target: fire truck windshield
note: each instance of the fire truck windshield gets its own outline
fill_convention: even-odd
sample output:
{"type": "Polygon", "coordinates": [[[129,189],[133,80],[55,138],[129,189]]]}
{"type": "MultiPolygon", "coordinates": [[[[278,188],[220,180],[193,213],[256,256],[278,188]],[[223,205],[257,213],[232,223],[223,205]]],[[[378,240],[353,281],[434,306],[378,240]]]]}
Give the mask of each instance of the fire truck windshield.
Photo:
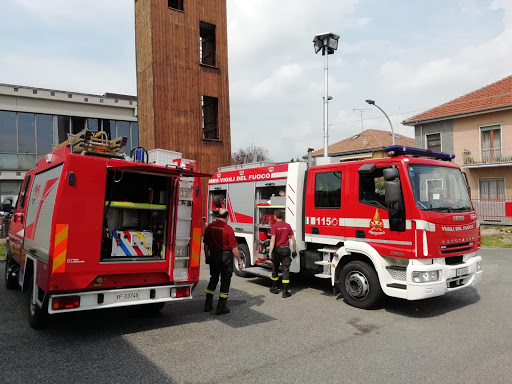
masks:
{"type": "Polygon", "coordinates": [[[472,210],[472,206],[467,187],[462,174],[458,168],[454,168],[438,166],[414,164],[410,164],[408,167],[409,176],[416,204],[418,208],[425,211],[446,212],[468,212],[472,210]]]}

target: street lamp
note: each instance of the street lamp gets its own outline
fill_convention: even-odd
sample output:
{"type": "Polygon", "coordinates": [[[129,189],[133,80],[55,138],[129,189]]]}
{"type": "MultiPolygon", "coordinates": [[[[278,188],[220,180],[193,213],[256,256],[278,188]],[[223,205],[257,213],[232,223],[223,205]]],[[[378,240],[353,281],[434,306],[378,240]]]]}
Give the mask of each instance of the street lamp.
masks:
{"type": "Polygon", "coordinates": [[[375,102],[374,100],[366,100],[367,103],[371,105],[373,105],[382,111],[382,112],[386,117],[389,123],[391,128],[392,138],[392,145],[395,145],[395,138],[393,126],[388,116],[383,109],[378,106],[375,102]]]}
{"type": "Polygon", "coordinates": [[[322,55],[325,56],[324,63],[324,95],[323,99],[324,107],[324,157],[328,157],[328,103],[330,99],[328,95],[328,55],[333,53],[338,47],[338,41],[340,37],[339,35],[332,33],[328,32],[315,35],[313,42],[314,44],[315,53],[322,51],[322,55]]]}

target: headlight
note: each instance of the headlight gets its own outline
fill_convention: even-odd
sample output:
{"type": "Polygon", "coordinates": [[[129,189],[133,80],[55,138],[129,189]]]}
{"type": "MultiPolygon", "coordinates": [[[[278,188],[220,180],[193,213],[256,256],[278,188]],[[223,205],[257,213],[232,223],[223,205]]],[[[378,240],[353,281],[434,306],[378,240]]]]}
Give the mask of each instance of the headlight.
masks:
{"type": "Polygon", "coordinates": [[[477,273],[479,271],[481,271],[481,261],[477,261],[479,262],[476,262],[476,269],[477,273]]]}
{"type": "Polygon", "coordinates": [[[439,281],[440,271],[438,270],[434,270],[436,271],[427,271],[423,272],[415,271],[412,272],[412,278],[413,282],[418,283],[431,282],[435,281],[439,281]]]}

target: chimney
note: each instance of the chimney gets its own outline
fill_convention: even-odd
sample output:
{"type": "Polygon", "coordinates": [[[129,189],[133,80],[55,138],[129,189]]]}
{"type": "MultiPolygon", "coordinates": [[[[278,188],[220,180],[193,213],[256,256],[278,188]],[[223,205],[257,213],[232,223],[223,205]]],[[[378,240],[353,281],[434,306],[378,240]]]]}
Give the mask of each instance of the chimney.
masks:
{"type": "Polygon", "coordinates": [[[368,146],[368,137],[365,133],[363,136],[363,145],[364,147],[368,146]]]}

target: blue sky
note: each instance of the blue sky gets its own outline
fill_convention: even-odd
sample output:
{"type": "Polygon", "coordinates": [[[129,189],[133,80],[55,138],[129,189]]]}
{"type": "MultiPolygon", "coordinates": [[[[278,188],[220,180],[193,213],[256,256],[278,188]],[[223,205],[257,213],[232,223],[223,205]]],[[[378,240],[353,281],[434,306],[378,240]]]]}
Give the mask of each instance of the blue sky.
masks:
{"type": "MultiPolygon", "coordinates": [[[[329,94],[334,98],[329,104],[329,143],[334,143],[361,131],[360,112],[353,109],[371,109],[363,100],[372,99],[390,115],[396,132],[413,137],[413,129],[401,125],[402,120],[499,80],[512,74],[512,2],[505,0],[315,0],[227,0],[232,150],[253,144],[267,148],[273,161],[286,161],[303,155],[308,147],[323,148],[323,57],[314,53],[312,41],[315,34],[330,31],[341,35],[339,48],[329,59],[329,94]]],[[[106,92],[136,94],[133,0],[45,0],[0,0],[2,19],[0,26],[0,83],[4,83],[98,94],[106,92]]],[[[381,112],[375,108],[363,112],[364,129],[389,129],[389,124],[381,112]]]]}

